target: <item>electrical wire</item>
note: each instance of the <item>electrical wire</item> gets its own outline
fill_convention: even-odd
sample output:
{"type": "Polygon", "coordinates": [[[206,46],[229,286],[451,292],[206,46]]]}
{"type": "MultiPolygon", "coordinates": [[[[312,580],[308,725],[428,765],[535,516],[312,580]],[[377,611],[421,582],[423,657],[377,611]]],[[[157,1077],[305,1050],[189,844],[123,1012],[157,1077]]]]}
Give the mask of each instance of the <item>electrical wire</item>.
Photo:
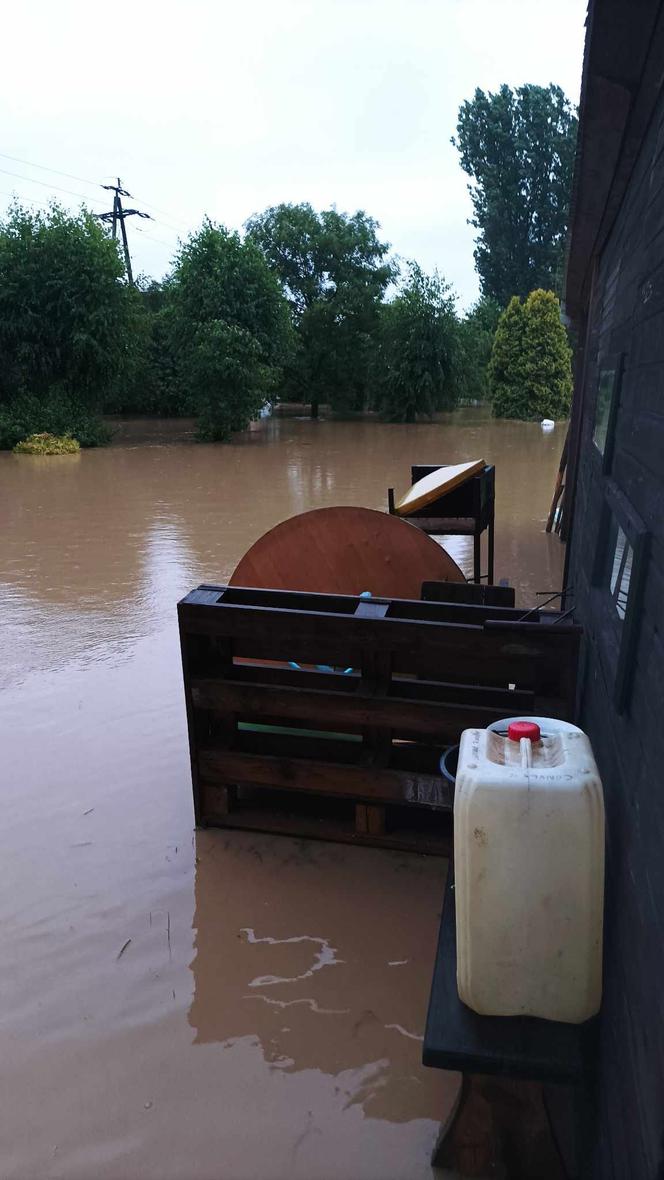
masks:
{"type": "Polygon", "coordinates": [[[185,227],[183,223],[166,211],[149,202],[143,200],[140,198],[133,198],[140,204],[149,209],[152,209],[159,214],[172,220],[176,224],[172,225],[168,225],[164,220],[162,223],[174,232],[178,232],[185,227]]]}
{"type": "MultiPolygon", "coordinates": [[[[70,179],[98,188],[104,187],[100,183],[70,173],[0,152],[0,158],[8,160],[70,179]]],[[[186,228],[184,223],[167,211],[149,202],[136,198],[138,203],[154,210],[175,223],[170,225],[163,221],[164,226],[173,232],[177,233],[186,228]]],[[[95,200],[95,198],[86,198],[82,195],[56,185],[49,185],[34,178],[26,177],[0,168],[0,172],[46,187],[55,188],[70,195],[77,196],[84,200],[95,200]]],[[[98,203],[104,203],[102,199],[96,198],[98,203]]]]}
{"type": "Polygon", "coordinates": [[[81,194],[54,184],[50,184],[39,180],[15,173],[6,169],[0,168],[0,173],[19,179],[25,182],[34,183],[51,190],[55,189],[59,191],[78,198],[83,201],[90,201],[94,203],[106,205],[108,203],[100,198],[89,198],[81,194]]]}
{"type": "MultiPolygon", "coordinates": [[[[0,167],[0,173],[28,183],[32,183],[48,189],[57,191],[86,202],[104,206],[108,203],[103,197],[89,197],[59,185],[47,182],[0,167]]],[[[54,174],[75,180],[102,189],[102,184],[69,173],[32,162],[0,152],[0,158],[9,160],[54,174]]],[[[161,225],[179,238],[185,228],[182,222],[177,225],[169,224],[161,218],[152,220],[161,225]]],[[[134,228],[148,239],[173,250],[175,245],[149,234],[138,227],[134,228]]],[[[24,201],[26,204],[38,207],[39,203],[23,197],[16,193],[9,193],[5,191],[2,195],[24,201]]],[[[155,205],[142,200],[138,202],[168,217],[171,216],[155,205]]]]}
{"type": "Polygon", "coordinates": [[[99,187],[98,182],[94,182],[88,179],[84,178],[42,165],[38,164],[0,152],[0,158],[7,159],[29,167],[32,167],[71,179],[73,179],[81,183],[92,185],[94,187],[99,187]]]}
{"type": "MultiPolygon", "coordinates": [[[[135,232],[140,233],[153,242],[160,244],[171,250],[175,248],[172,242],[167,242],[148,233],[137,226],[134,227],[135,232]]],[[[15,192],[11,192],[4,190],[0,190],[0,196],[4,196],[10,199],[16,198],[26,204],[39,208],[39,203],[23,197],[15,192]]],[[[163,224],[158,221],[157,224],[163,224]]],[[[179,232],[174,230],[174,233],[179,232]]]]}
{"type": "Polygon", "coordinates": [[[169,243],[150,234],[140,228],[139,226],[134,227],[136,232],[142,234],[143,236],[151,241],[156,242],[165,246],[170,249],[174,248],[172,243],[169,243]]]}

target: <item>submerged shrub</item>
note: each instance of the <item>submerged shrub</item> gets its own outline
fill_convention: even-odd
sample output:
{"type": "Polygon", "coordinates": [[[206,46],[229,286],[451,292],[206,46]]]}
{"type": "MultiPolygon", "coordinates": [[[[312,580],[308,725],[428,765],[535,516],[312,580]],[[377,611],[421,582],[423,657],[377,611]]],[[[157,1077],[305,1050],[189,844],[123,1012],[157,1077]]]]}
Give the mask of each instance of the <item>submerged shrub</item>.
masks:
{"type": "Polygon", "coordinates": [[[17,443],[13,448],[14,453],[19,454],[42,455],[57,455],[78,453],[80,449],[79,441],[69,436],[56,436],[47,432],[42,432],[31,436],[17,443]]]}

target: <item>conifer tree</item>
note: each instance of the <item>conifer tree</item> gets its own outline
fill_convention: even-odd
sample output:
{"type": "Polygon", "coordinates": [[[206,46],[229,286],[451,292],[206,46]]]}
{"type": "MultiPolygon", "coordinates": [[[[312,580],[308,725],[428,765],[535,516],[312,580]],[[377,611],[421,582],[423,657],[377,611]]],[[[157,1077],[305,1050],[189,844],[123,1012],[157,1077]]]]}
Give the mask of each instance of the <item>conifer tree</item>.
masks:
{"type": "Polygon", "coordinates": [[[544,417],[559,419],[566,417],[570,409],[572,385],[571,370],[571,352],[564,327],[560,321],[559,301],[553,292],[539,289],[529,293],[524,305],[516,295],[510,301],[498,324],[494,341],[489,373],[494,415],[498,417],[539,420],[544,417]]]}
{"type": "Polygon", "coordinates": [[[494,339],[489,369],[489,382],[494,415],[500,417],[525,417],[522,397],[524,385],[523,360],[524,346],[524,310],[520,298],[514,295],[499,320],[494,339]]]}

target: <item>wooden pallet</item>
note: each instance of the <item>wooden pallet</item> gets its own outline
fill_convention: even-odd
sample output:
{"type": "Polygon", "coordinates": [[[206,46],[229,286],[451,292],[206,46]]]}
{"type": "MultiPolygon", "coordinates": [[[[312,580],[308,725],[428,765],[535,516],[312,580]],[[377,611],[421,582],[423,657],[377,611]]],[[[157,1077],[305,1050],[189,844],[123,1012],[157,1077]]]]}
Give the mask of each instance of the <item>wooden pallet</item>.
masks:
{"type": "Polygon", "coordinates": [[[282,591],[202,586],[178,605],[196,815],[197,823],[267,827],[272,830],[322,831],[323,800],[337,800],[337,814],[326,813],[327,837],[371,843],[430,844],[437,819],[451,812],[454,793],[440,772],[440,757],[462,732],[517,713],[573,717],[580,629],[567,621],[521,622],[522,612],[509,607],[313,594],[282,591]],[[313,810],[293,809],[293,795],[314,799],[313,810]],[[283,806],[274,791],[289,794],[288,806],[283,806]],[[417,835],[390,836],[411,828],[417,835]]]}

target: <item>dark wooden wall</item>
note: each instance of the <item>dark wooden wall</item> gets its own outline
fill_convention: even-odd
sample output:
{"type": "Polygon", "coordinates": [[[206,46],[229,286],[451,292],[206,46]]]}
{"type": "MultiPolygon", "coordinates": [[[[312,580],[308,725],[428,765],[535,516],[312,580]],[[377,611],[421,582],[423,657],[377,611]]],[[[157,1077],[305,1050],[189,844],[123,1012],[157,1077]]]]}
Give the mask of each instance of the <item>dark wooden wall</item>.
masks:
{"type": "Polygon", "coordinates": [[[652,1180],[664,1176],[664,218],[664,93],[656,106],[614,226],[596,264],[589,312],[583,383],[578,472],[568,570],[578,615],[587,635],[581,681],[581,723],[591,737],[604,783],[608,830],[604,992],[598,1095],[598,1133],[595,1175],[605,1180],[652,1180]],[[633,681],[626,708],[621,714],[614,705],[615,634],[606,625],[606,590],[592,583],[603,505],[617,490],[650,532],[642,605],[632,659],[633,681]],[[624,363],[611,466],[607,473],[592,439],[598,378],[603,356],[622,352],[624,363]]]}

